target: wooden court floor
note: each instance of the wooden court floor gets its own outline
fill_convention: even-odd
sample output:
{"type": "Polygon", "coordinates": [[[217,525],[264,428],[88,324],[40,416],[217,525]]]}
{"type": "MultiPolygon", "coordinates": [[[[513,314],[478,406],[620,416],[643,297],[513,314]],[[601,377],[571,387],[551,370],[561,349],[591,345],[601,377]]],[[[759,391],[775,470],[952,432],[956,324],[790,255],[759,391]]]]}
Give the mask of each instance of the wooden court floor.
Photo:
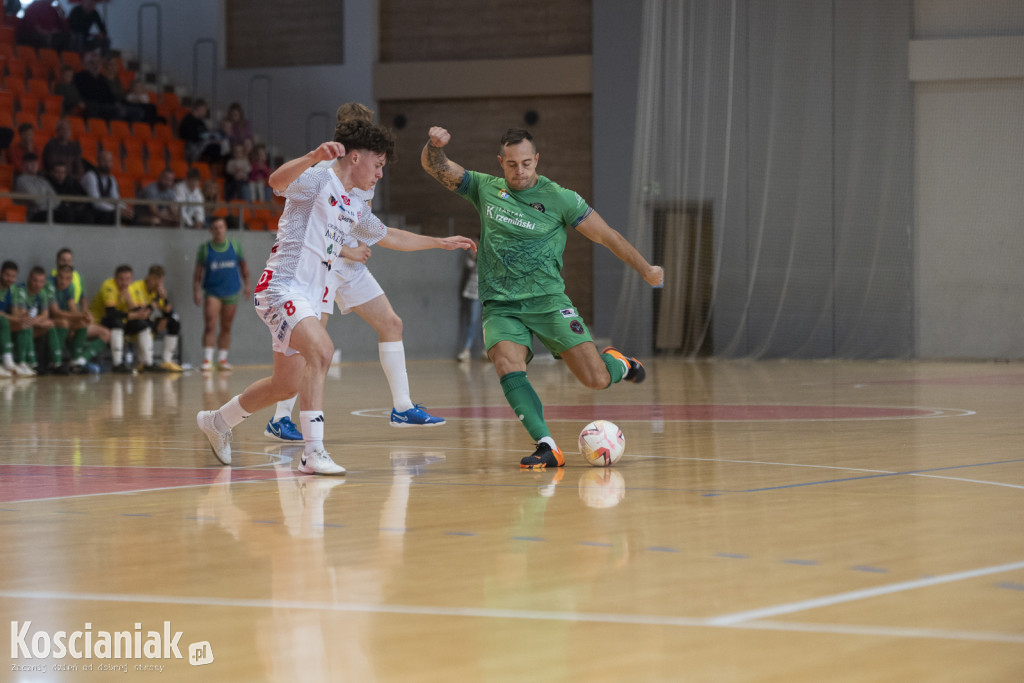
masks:
{"type": "Polygon", "coordinates": [[[0,613],[11,642],[0,681],[107,680],[110,668],[130,674],[113,680],[201,681],[1022,681],[1024,669],[1024,365],[986,363],[653,361],[646,383],[593,392],[580,387],[560,363],[535,364],[529,371],[569,465],[558,471],[522,472],[517,462],[533,445],[514,419],[488,363],[414,362],[409,365],[413,396],[449,423],[433,429],[392,429],[386,421],[390,398],[379,364],[346,364],[333,369],[327,385],[327,446],[349,472],[344,479],[303,476],[295,471],[296,449],[263,437],[268,411],[256,414],[234,430],[235,467],[219,467],[194,423],[196,410],[216,407],[267,371],[260,367],[213,375],[56,377],[0,382],[0,613]],[[615,421],[627,435],[626,457],[612,469],[591,468],[575,452],[575,434],[595,417],[615,421]]]}

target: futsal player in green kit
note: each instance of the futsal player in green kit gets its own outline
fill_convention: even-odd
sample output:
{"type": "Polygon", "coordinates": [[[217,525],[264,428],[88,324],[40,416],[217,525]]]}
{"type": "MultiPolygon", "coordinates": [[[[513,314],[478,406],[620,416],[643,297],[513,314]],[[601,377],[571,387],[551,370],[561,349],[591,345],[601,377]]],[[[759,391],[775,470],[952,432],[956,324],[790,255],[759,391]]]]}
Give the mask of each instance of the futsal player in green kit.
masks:
{"type": "Polygon", "coordinates": [[[520,460],[523,468],[562,467],[565,460],[543,418],[543,406],[526,375],[526,365],[532,358],[532,339],[534,335],[557,357],[561,358],[583,385],[600,390],[623,380],[640,383],[646,375],[642,363],[611,346],[599,353],[585,324],[565,292],[560,270],[569,227],[612,251],[618,258],[635,269],[652,286],[662,285],[663,268],[650,265],[622,235],[608,225],[576,192],[563,188],[537,172],[539,155],[528,131],[510,128],[502,138],[498,158],[503,178],[467,170],[447,157],[443,149],[452,138],[446,129],[432,126],[420,159],[424,170],[446,187],[474,204],[481,218],[481,232],[478,259],[479,297],[483,304],[484,340],[507,400],[537,445],[535,453],[520,460]]]}

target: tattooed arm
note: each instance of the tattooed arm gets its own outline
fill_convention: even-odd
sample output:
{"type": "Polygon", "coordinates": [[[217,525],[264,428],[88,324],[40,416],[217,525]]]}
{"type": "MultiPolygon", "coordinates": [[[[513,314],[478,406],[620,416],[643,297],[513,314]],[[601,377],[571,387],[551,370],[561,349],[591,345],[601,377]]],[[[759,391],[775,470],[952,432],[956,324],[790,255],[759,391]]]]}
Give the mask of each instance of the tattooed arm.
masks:
{"type": "Polygon", "coordinates": [[[425,171],[441,183],[446,188],[453,191],[457,189],[465,176],[466,170],[458,164],[448,159],[442,148],[451,140],[451,134],[443,128],[434,126],[429,131],[429,140],[421,154],[421,164],[425,171]]]}

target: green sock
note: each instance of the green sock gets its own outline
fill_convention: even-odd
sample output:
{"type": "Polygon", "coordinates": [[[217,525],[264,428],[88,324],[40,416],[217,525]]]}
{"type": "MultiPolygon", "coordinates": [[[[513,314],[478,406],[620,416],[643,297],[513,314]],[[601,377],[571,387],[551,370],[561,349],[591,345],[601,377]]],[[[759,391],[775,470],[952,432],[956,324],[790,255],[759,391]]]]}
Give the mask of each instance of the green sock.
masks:
{"type": "Polygon", "coordinates": [[[529,381],[525,372],[512,372],[501,377],[500,382],[507,401],[531,437],[536,441],[551,435],[543,416],[543,405],[529,381]]]}
{"type": "Polygon", "coordinates": [[[87,329],[83,327],[75,331],[71,341],[70,352],[70,356],[72,360],[79,358],[83,352],[83,348],[87,341],[87,329]]]}
{"type": "Polygon", "coordinates": [[[86,343],[81,354],[81,357],[88,362],[90,360],[106,347],[106,343],[102,339],[96,338],[86,343]]]}
{"type": "Polygon", "coordinates": [[[54,366],[59,366],[63,364],[63,351],[68,332],[66,328],[61,328],[53,327],[48,331],[47,336],[48,346],[50,353],[51,361],[54,366]]]}
{"type": "Polygon", "coordinates": [[[13,345],[10,330],[10,326],[8,318],[4,317],[0,317],[0,354],[13,353],[13,345]]]}
{"type": "Polygon", "coordinates": [[[626,370],[619,359],[607,353],[602,353],[601,357],[608,371],[611,378],[609,385],[620,382],[626,373],[626,370]]]}
{"type": "Polygon", "coordinates": [[[31,328],[16,333],[15,356],[16,362],[22,363],[26,363],[31,366],[34,366],[36,361],[34,347],[33,332],[31,328]]]}

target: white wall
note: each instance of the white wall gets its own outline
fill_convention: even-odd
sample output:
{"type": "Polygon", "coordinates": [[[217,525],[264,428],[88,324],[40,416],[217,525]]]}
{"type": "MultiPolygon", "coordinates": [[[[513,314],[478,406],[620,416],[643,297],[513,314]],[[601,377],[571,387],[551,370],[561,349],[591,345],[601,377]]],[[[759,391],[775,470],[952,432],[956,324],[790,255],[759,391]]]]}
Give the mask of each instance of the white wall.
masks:
{"type": "Polygon", "coordinates": [[[915,327],[918,358],[1024,359],[1024,267],[1024,108],[1024,45],[995,37],[1024,32],[1024,3],[1008,0],[917,0],[915,7],[915,40],[922,63],[912,63],[911,78],[915,82],[915,327]],[[981,42],[955,40],[964,37],[982,38],[981,42]],[[1018,78],[992,78],[1010,72],[1018,78]],[[1001,59],[991,59],[995,52],[1003,55],[1001,59]]]}

